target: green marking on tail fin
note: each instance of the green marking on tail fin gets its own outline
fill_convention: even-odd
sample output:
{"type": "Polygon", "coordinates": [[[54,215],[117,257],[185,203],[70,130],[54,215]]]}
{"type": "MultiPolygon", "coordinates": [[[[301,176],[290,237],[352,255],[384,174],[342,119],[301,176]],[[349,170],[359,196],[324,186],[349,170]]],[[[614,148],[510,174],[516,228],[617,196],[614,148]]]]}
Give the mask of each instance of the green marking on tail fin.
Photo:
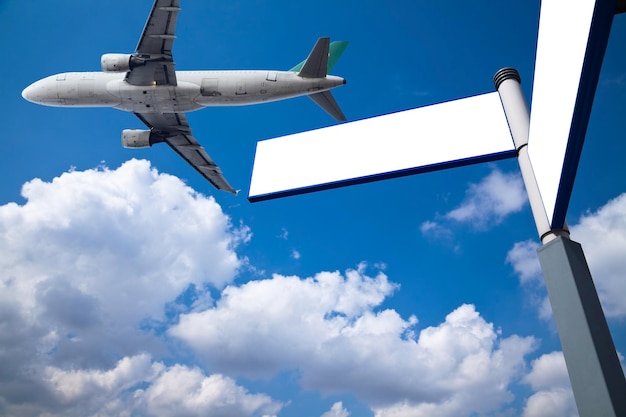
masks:
{"type": "MultiPolygon", "coordinates": [[[[335,41],[330,43],[329,48],[329,55],[327,67],[327,72],[329,73],[335,65],[346,48],[349,42],[347,41],[335,41]]],[[[303,61],[289,70],[289,71],[294,72],[300,72],[306,60],[303,61]]]]}
{"type": "Polygon", "coordinates": [[[348,45],[348,41],[335,41],[330,44],[329,49],[329,57],[327,67],[328,74],[332,70],[335,65],[348,45]]]}
{"type": "Polygon", "coordinates": [[[304,60],[289,70],[291,72],[299,72],[303,66],[306,60],[304,60]]]}

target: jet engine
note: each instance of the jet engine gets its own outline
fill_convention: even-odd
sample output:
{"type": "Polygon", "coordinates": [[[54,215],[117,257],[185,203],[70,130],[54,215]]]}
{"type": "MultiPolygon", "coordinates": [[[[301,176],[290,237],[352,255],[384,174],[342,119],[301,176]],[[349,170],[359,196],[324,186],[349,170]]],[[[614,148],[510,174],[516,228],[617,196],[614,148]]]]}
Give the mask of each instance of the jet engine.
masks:
{"type": "Polygon", "coordinates": [[[122,144],[124,148],[135,148],[133,149],[146,148],[152,146],[152,144],[157,142],[154,137],[154,134],[149,130],[127,129],[122,131],[122,144]]]}
{"type": "Polygon", "coordinates": [[[145,61],[137,57],[132,54],[126,54],[108,53],[101,56],[101,66],[103,72],[127,72],[139,66],[145,65],[145,61]]]}

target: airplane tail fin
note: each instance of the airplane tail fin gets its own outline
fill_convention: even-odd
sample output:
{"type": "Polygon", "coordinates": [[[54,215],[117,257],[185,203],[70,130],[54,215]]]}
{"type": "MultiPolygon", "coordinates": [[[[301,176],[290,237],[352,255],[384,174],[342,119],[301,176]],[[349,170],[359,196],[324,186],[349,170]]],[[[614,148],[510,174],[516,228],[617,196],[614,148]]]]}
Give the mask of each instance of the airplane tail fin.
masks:
{"type": "MultiPolygon", "coordinates": [[[[324,56],[320,57],[316,50],[321,43],[323,48],[325,43],[327,45],[327,49],[321,51],[321,55],[325,55],[326,62],[325,67],[325,74],[318,78],[324,78],[333,68],[348,45],[348,41],[334,41],[329,43],[329,38],[320,38],[306,60],[301,62],[289,70],[292,72],[299,72],[301,76],[306,76],[301,74],[303,68],[307,62],[311,59],[311,62],[316,59],[324,59],[324,56]]],[[[319,70],[323,69],[318,62],[316,66],[319,70]]],[[[317,78],[319,77],[312,77],[317,78]]]]}
{"type": "MultiPolygon", "coordinates": [[[[299,76],[307,78],[324,78],[333,68],[348,44],[348,41],[336,41],[331,43],[329,37],[319,38],[306,60],[293,67],[290,71],[297,72],[299,76]]],[[[343,121],[347,120],[339,106],[330,91],[324,91],[308,95],[311,99],[334,118],[339,121],[343,121]]]]}

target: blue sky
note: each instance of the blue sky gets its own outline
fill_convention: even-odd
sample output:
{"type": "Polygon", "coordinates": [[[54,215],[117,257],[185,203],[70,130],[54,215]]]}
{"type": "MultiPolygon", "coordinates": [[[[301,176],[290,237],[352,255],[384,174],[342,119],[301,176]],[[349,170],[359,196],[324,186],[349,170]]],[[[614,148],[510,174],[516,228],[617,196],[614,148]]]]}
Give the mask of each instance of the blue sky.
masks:
{"type": "MultiPolygon", "coordinates": [[[[217,192],[166,146],[134,151],[121,148],[120,131],[142,126],[131,114],[111,109],[62,109],[37,106],[23,100],[19,93],[34,80],[59,72],[99,70],[101,53],[133,51],[152,3],[135,0],[115,7],[75,0],[36,3],[6,0],[0,2],[5,87],[1,98],[4,131],[0,143],[0,327],[0,415],[261,416],[569,416],[576,413],[534,250],[539,243],[515,159],[252,204],[246,199],[257,141],[334,124],[333,120],[306,97],[258,106],[207,109],[187,115],[195,134],[241,196],[217,192]]],[[[531,95],[539,2],[439,2],[319,1],[315,3],[183,0],[173,52],[178,69],[287,69],[304,59],[319,36],[351,42],[333,72],[349,82],[333,92],[349,121],[493,91],[492,75],[505,65],[518,68],[527,100],[531,95]]],[[[626,60],[621,43],[626,39],[626,15],[615,17],[568,214],[573,239],[583,244],[618,351],[626,353],[626,256],[626,175],[623,112],[626,107],[626,60]]]]}

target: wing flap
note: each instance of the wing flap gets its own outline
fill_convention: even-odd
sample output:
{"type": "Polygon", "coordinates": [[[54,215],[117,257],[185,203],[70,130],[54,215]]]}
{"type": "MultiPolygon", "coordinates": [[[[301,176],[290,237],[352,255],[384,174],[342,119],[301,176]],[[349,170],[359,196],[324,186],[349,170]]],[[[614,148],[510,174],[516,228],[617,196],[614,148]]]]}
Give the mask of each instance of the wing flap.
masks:
{"type": "Polygon", "coordinates": [[[227,181],[223,175],[221,170],[204,149],[190,134],[181,134],[169,137],[165,139],[166,143],[217,189],[237,194],[237,192],[227,181]]]}
{"type": "Polygon", "coordinates": [[[184,113],[136,113],[137,117],[189,164],[202,176],[218,189],[236,194],[238,193],[228,182],[222,174],[221,170],[195,138],[192,133],[184,113]]]}
{"type": "Polygon", "coordinates": [[[152,9],[144,27],[143,31],[135,51],[139,54],[160,55],[172,56],[172,49],[178,14],[180,10],[180,0],[155,0],[152,9]]]}
{"type": "Polygon", "coordinates": [[[145,61],[145,65],[136,67],[127,73],[126,80],[133,85],[176,85],[177,83],[172,52],[173,42],[176,37],[175,32],[178,15],[180,8],[180,0],[155,0],[145,25],[136,49],[136,56],[145,61]]]}

